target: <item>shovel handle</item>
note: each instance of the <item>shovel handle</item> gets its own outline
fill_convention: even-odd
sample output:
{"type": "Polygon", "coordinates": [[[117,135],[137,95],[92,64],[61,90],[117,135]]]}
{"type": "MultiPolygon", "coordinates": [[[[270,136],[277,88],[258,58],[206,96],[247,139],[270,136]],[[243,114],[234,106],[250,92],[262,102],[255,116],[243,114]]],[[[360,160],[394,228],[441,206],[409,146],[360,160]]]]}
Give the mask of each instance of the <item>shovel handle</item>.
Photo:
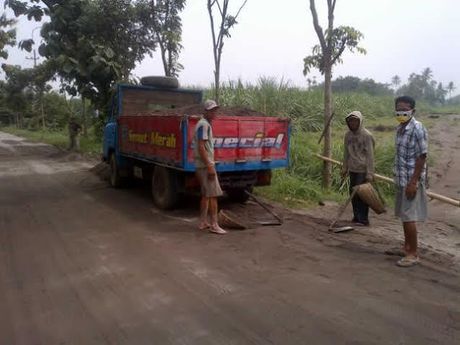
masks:
{"type": "Polygon", "coordinates": [[[339,211],[336,217],[330,225],[329,227],[330,229],[333,228],[339,219],[343,214],[349,204],[357,192],[357,188],[355,186],[352,191],[352,192],[347,200],[344,205],[342,205],[339,209],[339,211]]]}
{"type": "Polygon", "coordinates": [[[263,203],[256,197],[251,193],[249,191],[245,190],[245,193],[251,198],[258,204],[277,219],[280,223],[283,223],[283,221],[276,213],[271,210],[263,203]]]}

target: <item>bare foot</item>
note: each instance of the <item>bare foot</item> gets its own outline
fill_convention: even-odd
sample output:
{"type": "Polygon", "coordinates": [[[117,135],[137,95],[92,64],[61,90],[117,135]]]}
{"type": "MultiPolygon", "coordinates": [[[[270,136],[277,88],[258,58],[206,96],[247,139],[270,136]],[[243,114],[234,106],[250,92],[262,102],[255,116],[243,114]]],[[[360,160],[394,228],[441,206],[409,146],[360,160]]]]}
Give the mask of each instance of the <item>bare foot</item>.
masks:
{"type": "Polygon", "coordinates": [[[198,227],[198,229],[204,231],[204,230],[208,230],[210,228],[210,224],[207,222],[201,222],[198,227]]]}
{"type": "Polygon", "coordinates": [[[209,228],[210,233],[211,232],[217,234],[226,234],[227,232],[218,225],[214,225],[209,228]]]}

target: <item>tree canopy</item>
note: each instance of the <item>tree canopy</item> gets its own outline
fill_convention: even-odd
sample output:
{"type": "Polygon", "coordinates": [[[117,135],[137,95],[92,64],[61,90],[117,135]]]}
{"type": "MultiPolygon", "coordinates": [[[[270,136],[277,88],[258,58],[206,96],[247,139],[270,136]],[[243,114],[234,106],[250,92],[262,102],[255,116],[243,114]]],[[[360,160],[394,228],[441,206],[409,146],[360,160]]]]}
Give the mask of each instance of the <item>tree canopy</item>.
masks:
{"type": "MultiPolygon", "coordinates": [[[[312,16],[313,26],[318,38],[319,43],[312,48],[312,54],[304,58],[304,67],[303,72],[305,76],[310,72],[312,68],[317,68],[324,76],[324,121],[325,125],[324,132],[324,147],[323,152],[324,156],[331,157],[331,129],[330,125],[332,118],[333,111],[332,106],[332,70],[334,65],[342,62],[342,55],[345,50],[354,51],[361,53],[366,53],[365,49],[357,45],[363,37],[361,32],[350,26],[342,26],[334,27],[334,14],[336,7],[337,0],[327,0],[327,28],[324,30],[320,23],[315,0],[310,0],[310,11],[312,16]]],[[[323,186],[327,188],[331,187],[331,180],[332,170],[331,163],[325,161],[323,172],[323,186]]]]}
{"type": "Polygon", "coordinates": [[[225,39],[231,37],[230,30],[238,23],[237,19],[248,0],[241,1],[238,11],[234,14],[229,13],[229,8],[230,0],[207,0],[207,7],[210,20],[212,39],[213,46],[214,66],[215,64],[214,77],[215,99],[218,103],[220,91],[220,72],[222,55],[225,39]],[[216,22],[216,16],[218,19],[216,22]]]}
{"type": "Polygon", "coordinates": [[[184,67],[179,62],[179,56],[182,49],[182,22],[179,14],[185,7],[186,0],[141,0],[138,6],[146,8],[140,13],[146,17],[143,21],[151,23],[150,27],[151,33],[154,37],[160,49],[164,72],[166,76],[172,76],[177,77],[179,73],[184,67]]]}
{"type": "Polygon", "coordinates": [[[446,97],[448,90],[444,88],[443,84],[438,82],[433,79],[433,71],[429,68],[425,68],[420,74],[414,73],[410,74],[406,84],[403,85],[395,92],[399,95],[408,95],[413,97],[418,100],[422,100],[427,102],[433,105],[441,105],[445,103],[446,97]]]}
{"type": "Polygon", "coordinates": [[[151,55],[155,48],[155,41],[151,25],[144,14],[145,9],[138,1],[122,0],[44,0],[16,1],[11,0],[6,2],[6,6],[11,7],[17,16],[26,15],[29,20],[40,20],[45,16],[49,16],[49,22],[44,23],[41,30],[43,43],[39,48],[40,54],[50,60],[57,75],[61,78],[63,89],[71,95],[80,94],[102,109],[108,104],[111,89],[116,82],[128,79],[137,62],[141,61],[147,55],[151,55]]]}
{"type": "Polygon", "coordinates": [[[4,12],[0,17],[0,58],[7,59],[8,57],[8,52],[6,49],[7,46],[14,46],[16,43],[16,31],[13,27],[15,20],[7,19],[7,18],[4,12]]]}

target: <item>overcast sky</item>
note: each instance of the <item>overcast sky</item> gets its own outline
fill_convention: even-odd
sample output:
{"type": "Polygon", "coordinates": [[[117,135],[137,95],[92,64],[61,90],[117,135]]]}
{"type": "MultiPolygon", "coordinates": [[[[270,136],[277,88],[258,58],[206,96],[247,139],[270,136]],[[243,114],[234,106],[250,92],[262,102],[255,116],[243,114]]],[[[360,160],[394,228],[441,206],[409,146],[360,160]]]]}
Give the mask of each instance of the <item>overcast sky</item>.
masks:
{"type": "MultiPolygon", "coordinates": [[[[459,62],[460,58],[460,0],[337,0],[335,25],[350,25],[361,31],[365,37],[361,44],[367,51],[367,55],[345,53],[343,65],[336,66],[333,77],[352,75],[364,78],[372,78],[380,82],[389,83],[393,75],[398,74],[404,82],[411,72],[419,73],[427,66],[433,70],[435,79],[446,84],[452,80],[460,88],[459,62]]],[[[306,86],[306,79],[302,73],[304,57],[310,54],[312,46],[318,43],[312,24],[308,0],[250,0],[239,16],[239,24],[232,30],[232,37],[226,41],[223,56],[221,81],[240,78],[244,81],[254,82],[261,76],[271,76],[291,81],[293,85],[306,86]]],[[[186,8],[182,14],[183,26],[183,50],[180,61],[185,67],[180,76],[181,85],[209,86],[213,79],[213,61],[210,29],[205,0],[188,0],[186,8]]],[[[159,54],[155,54],[154,58],[143,61],[133,73],[138,76],[163,74],[159,54]]],[[[21,21],[18,26],[20,38],[28,36],[36,24],[21,21]]],[[[31,65],[31,61],[24,60],[24,52],[14,52],[9,62],[31,65]]],[[[323,26],[326,27],[325,8],[326,0],[316,0],[323,26]]],[[[243,0],[232,0],[234,11],[243,0]]]]}

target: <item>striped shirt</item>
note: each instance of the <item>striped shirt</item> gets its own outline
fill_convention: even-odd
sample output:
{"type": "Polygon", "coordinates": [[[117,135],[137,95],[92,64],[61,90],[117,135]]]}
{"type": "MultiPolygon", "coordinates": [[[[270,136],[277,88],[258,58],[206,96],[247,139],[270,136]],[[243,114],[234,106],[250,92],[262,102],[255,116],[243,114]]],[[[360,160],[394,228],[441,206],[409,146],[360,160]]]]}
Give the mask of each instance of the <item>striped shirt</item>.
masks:
{"type": "Polygon", "coordinates": [[[214,148],[213,135],[212,128],[209,122],[208,122],[204,117],[200,119],[195,128],[194,140],[193,141],[194,154],[195,168],[206,168],[207,166],[205,162],[202,159],[199,152],[199,141],[201,140],[205,141],[205,147],[208,158],[211,162],[214,162],[214,148]]]}
{"type": "MultiPolygon", "coordinates": [[[[396,145],[396,151],[394,169],[394,180],[397,186],[404,187],[408,185],[415,171],[416,160],[422,155],[428,153],[428,135],[426,130],[422,123],[412,118],[408,124],[404,127],[400,125],[397,130],[395,143],[396,145]]],[[[420,178],[421,183],[425,184],[426,178],[426,163],[420,178]]]]}

